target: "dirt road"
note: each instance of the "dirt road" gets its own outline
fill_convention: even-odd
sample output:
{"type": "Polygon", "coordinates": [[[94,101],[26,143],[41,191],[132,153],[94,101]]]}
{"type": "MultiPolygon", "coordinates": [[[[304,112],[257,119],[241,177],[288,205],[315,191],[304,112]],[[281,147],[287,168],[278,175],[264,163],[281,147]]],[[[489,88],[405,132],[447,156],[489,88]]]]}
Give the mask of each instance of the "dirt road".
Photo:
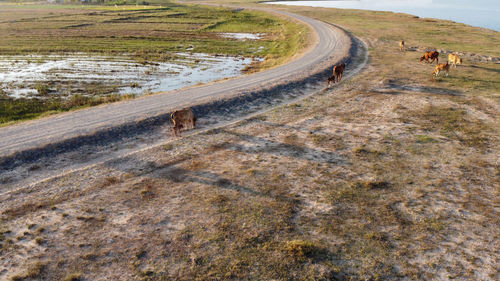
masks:
{"type": "Polygon", "coordinates": [[[349,38],[340,31],[332,28],[324,23],[308,18],[288,13],[280,12],[280,13],[300,20],[312,26],[317,34],[317,43],[310,51],[300,58],[290,63],[271,70],[226,81],[209,85],[149,96],[123,102],[101,106],[22,123],[0,129],[0,158],[24,151],[78,137],[93,134],[101,130],[105,130],[111,127],[137,122],[146,118],[165,114],[174,109],[218,99],[224,98],[257,90],[259,88],[280,84],[308,74],[312,74],[320,66],[324,66],[326,62],[331,62],[332,57],[342,57],[346,50],[345,46],[349,44],[349,38]]]}

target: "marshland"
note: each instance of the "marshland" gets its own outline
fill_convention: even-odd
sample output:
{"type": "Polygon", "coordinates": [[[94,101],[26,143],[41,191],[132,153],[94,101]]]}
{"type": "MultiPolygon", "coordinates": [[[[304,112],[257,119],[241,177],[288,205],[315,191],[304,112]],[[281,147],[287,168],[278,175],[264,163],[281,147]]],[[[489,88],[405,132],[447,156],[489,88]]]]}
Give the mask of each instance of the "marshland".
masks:
{"type": "Polygon", "coordinates": [[[5,124],[55,113],[130,98],[141,95],[167,91],[229,78],[270,68],[287,60],[305,43],[305,28],[286,19],[254,11],[187,5],[166,1],[160,4],[134,5],[100,5],[11,3],[0,2],[0,97],[0,123],[5,124]]]}

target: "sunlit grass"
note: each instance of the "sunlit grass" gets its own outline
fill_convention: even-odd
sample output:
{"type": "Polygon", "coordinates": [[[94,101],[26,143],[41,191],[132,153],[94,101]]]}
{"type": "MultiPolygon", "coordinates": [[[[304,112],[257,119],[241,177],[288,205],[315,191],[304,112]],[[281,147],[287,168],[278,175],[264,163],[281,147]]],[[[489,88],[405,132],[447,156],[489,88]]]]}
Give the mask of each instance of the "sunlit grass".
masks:
{"type": "MultiPolygon", "coordinates": [[[[72,53],[84,53],[104,55],[117,55],[130,54],[139,62],[171,60],[179,52],[187,52],[254,57],[262,57],[264,61],[256,61],[245,71],[252,72],[273,67],[284,62],[302,49],[307,45],[307,28],[284,18],[257,11],[244,10],[240,11],[225,8],[194,5],[183,5],[166,1],[161,1],[154,5],[121,5],[117,6],[79,5],[4,4],[0,14],[0,55],[72,53]],[[223,32],[246,33],[264,33],[263,39],[245,41],[226,38],[218,35],[223,32]]],[[[0,100],[0,105],[3,109],[0,123],[9,124],[16,120],[32,119],[46,112],[58,112],[97,104],[114,101],[106,96],[80,99],[78,105],[67,107],[74,102],[47,95],[46,85],[39,85],[39,94],[46,96],[43,100],[15,99],[9,98],[0,100]]]]}

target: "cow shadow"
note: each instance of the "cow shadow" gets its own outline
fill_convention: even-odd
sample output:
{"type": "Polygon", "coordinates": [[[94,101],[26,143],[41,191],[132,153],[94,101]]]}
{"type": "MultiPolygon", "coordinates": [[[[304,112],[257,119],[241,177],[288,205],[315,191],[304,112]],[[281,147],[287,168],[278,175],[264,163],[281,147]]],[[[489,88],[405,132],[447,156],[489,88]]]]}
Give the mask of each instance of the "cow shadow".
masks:
{"type": "Polygon", "coordinates": [[[315,162],[322,163],[327,163],[341,165],[345,165],[346,163],[345,159],[340,155],[332,152],[316,149],[290,144],[275,141],[264,138],[241,133],[231,132],[233,131],[221,130],[225,133],[236,136],[241,140],[248,142],[250,144],[245,144],[227,143],[223,145],[225,149],[246,153],[251,153],[255,154],[262,153],[293,158],[315,162]]]}
{"type": "Polygon", "coordinates": [[[150,161],[143,161],[132,155],[123,158],[107,162],[106,166],[111,169],[121,171],[134,176],[143,176],[147,178],[153,178],[165,180],[175,183],[190,182],[203,184],[225,189],[232,190],[251,195],[262,195],[261,193],[250,188],[234,183],[228,179],[223,177],[219,174],[208,171],[194,171],[180,167],[178,166],[190,158],[188,157],[181,157],[173,161],[162,163],[150,161]],[[123,165],[123,163],[128,163],[128,165],[123,165]]]}
{"type": "MultiPolygon", "coordinates": [[[[469,66],[465,66],[468,67],[473,68],[480,69],[492,72],[499,73],[500,73],[500,69],[489,68],[475,65],[467,65],[469,66]]],[[[495,81],[491,81],[489,82],[493,82],[495,81]]],[[[498,81],[497,83],[499,83],[498,81]]]]}
{"type": "Polygon", "coordinates": [[[182,168],[174,166],[155,173],[160,177],[176,183],[185,182],[199,183],[200,184],[209,185],[220,188],[230,190],[238,191],[238,192],[256,196],[259,195],[264,195],[259,192],[247,187],[236,184],[229,180],[215,173],[207,171],[192,171],[182,168]]]}
{"type": "MultiPolygon", "coordinates": [[[[231,180],[211,171],[192,169],[181,167],[181,164],[193,158],[189,153],[184,156],[178,156],[175,160],[166,162],[161,160],[157,161],[150,161],[139,158],[135,155],[131,155],[110,161],[106,162],[106,167],[135,176],[142,176],[148,178],[153,178],[167,180],[173,183],[189,182],[203,184],[256,196],[266,195],[258,191],[231,181],[231,180]]],[[[224,129],[217,129],[218,133],[223,133],[235,136],[243,142],[234,141],[222,144],[219,148],[243,153],[260,154],[270,154],[279,156],[299,159],[313,162],[340,165],[345,165],[346,163],[342,156],[336,153],[297,145],[284,143],[243,133],[239,133],[224,129]]],[[[305,129],[297,127],[282,125],[266,122],[265,125],[279,127],[292,131],[302,131],[305,129]]]]}
{"type": "MultiPolygon", "coordinates": [[[[253,118],[248,121],[250,121],[254,123],[258,123],[263,125],[267,127],[271,127],[279,129],[286,129],[290,131],[293,131],[307,133],[312,133],[318,130],[316,130],[302,126],[294,126],[283,124],[279,124],[261,120],[257,118],[253,118]]],[[[308,121],[314,121],[315,119],[316,118],[311,118],[311,119],[301,122],[301,124],[306,125],[308,121]]]]}
{"type": "Polygon", "coordinates": [[[397,95],[406,94],[401,91],[412,92],[420,92],[425,93],[442,95],[457,96],[463,96],[463,92],[456,90],[449,89],[445,88],[425,86],[413,86],[393,84],[390,84],[382,88],[372,90],[372,92],[380,94],[393,95],[397,95]]]}
{"type": "MultiPolygon", "coordinates": [[[[145,178],[166,180],[173,183],[195,183],[212,186],[218,188],[235,191],[252,196],[270,196],[270,194],[260,192],[259,190],[235,182],[217,173],[204,169],[190,168],[188,161],[196,158],[192,155],[187,153],[182,155],[176,156],[176,160],[168,161],[162,159],[154,160],[149,160],[143,159],[134,154],[109,161],[105,163],[106,167],[116,171],[120,171],[132,176],[145,178]]],[[[223,143],[217,147],[220,149],[242,153],[259,154],[268,154],[320,163],[324,163],[338,165],[345,165],[346,161],[342,156],[336,153],[294,144],[290,144],[255,136],[248,134],[235,132],[227,129],[215,129],[214,132],[235,136],[234,141],[223,143]]],[[[292,132],[304,131],[312,132],[304,128],[264,122],[264,125],[285,129],[292,132]]]]}

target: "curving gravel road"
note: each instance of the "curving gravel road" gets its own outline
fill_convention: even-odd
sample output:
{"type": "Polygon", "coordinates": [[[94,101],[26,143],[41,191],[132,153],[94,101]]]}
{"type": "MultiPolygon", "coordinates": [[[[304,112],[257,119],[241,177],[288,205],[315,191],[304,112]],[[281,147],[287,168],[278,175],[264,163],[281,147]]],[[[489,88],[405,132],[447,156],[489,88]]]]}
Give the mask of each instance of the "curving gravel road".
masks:
{"type": "Polygon", "coordinates": [[[348,55],[351,42],[349,37],[342,31],[316,20],[298,15],[274,10],[269,10],[301,21],[311,26],[316,32],[316,44],[303,56],[285,65],[266,71],[212,84],[143,97],[132,100],[100,106],[21,123],[0,129],[0,160],[9,156],[59,142],[84,136],[92,135],[100,131],[115,127],[138,122],[147,118],[163,115],[175,109],[232,97],[265,88],[288,83],[319,72],[348,55]]]}

